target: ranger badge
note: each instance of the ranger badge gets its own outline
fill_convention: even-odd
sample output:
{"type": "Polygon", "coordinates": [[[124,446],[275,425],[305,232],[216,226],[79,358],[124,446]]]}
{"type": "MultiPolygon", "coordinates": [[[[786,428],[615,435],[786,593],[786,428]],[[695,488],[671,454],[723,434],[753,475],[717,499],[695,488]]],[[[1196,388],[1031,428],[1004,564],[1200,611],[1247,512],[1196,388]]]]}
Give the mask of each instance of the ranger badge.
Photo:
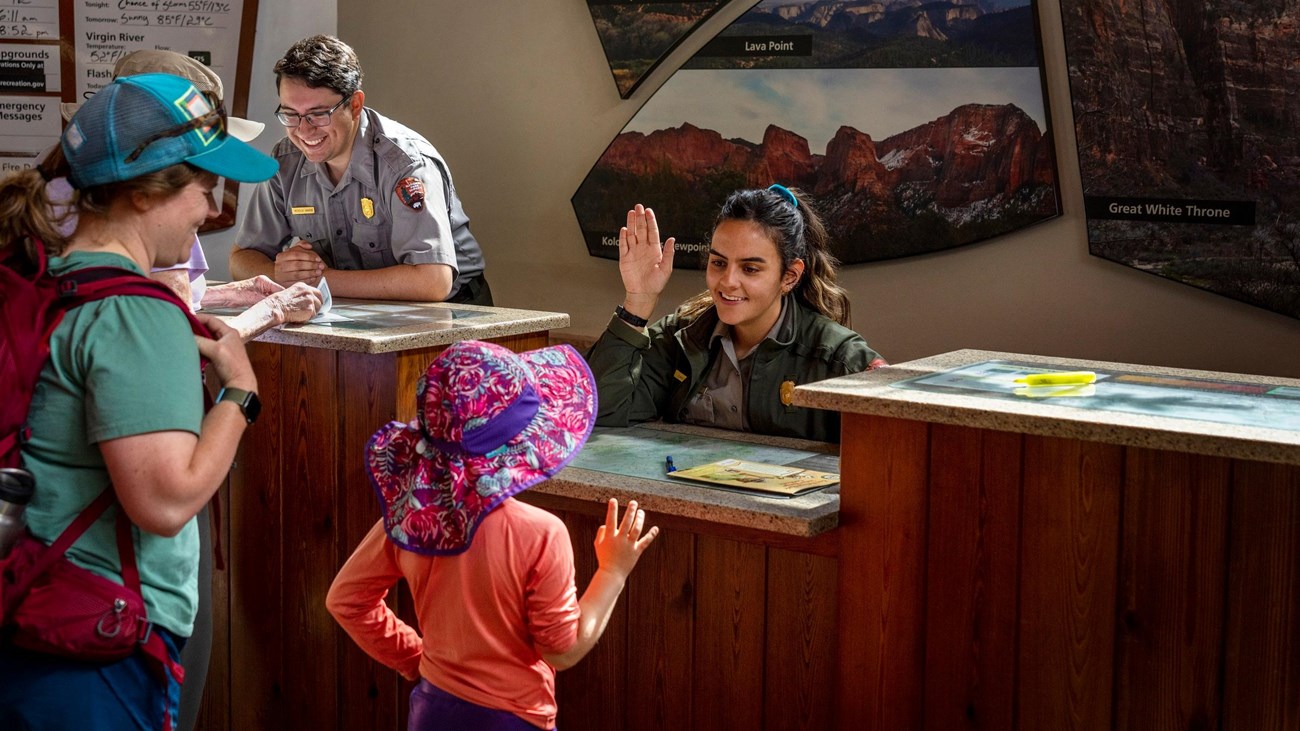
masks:
{"type": "Polygon", "coordinates": [[[780,388],[780,400],[783,405],[788,406],[792,404],[793,397],[796,384],[794,380],[786,380],[781,383],[780,388]]]}
{"type": "Polygon", "coordinates": [[[418,177],[407,177],[398,182],[395,189],[396,194],[404,205],[416,211],[423,210],[425,193],[423,183],[418,177]]]}

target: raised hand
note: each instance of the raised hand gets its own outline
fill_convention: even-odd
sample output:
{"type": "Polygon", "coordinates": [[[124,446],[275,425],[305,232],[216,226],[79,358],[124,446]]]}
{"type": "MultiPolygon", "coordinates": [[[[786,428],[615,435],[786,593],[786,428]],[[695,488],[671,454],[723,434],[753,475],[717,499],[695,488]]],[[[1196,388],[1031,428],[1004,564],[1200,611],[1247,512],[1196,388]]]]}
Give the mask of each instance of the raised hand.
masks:
{"type": "Polygon", "coordinates": [[[645,512],[639,508],[635,500],[630,501],[620,523],[618,519],[618,501],[611,498],[608,502],[605,524],[598,528],[594,543],[599,569],[612,572],[625,579],[635,566],[641,555],[658,535],[658,526],[644,530],[645,512]]]}
{"type": "Polygon", "coordinates": [[[639,203],[627,215],[627,225],[620,230],[619,245],[619,267],[625,290],[624,308],[633,314],[647,319],[651,317],[659,296],[665,287],[672,272],[675,238],[670,238],[661,245],[659,229],[654,212],[639,203]]]}

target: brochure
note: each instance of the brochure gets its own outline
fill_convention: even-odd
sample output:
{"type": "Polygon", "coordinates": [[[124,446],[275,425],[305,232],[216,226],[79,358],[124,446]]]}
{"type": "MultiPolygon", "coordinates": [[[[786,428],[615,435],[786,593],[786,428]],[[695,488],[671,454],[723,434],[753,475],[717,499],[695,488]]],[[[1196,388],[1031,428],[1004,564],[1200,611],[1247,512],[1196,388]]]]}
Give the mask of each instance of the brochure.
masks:
{"type": "Polygon", "coordinates": [[[733,459],[725,459],[694,467],[675,470],[666,474],[670,478],[702,483],[727,489],[761,493],[782,497],[792,497],[810,492],[839,482],[839,474],[816,471],[788,465],[777,465],[733,459]]]}

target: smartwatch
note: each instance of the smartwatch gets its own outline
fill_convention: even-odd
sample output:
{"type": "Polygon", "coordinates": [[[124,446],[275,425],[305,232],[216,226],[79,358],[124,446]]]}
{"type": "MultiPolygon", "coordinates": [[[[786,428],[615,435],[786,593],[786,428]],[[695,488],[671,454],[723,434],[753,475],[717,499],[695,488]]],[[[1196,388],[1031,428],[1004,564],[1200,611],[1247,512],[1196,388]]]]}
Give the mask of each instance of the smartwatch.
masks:
{"type": "Polygon", "coordinates": [[[214,404],[224,401],[232,401],[238,405],[248,424],[253,424],[260,414],[261,404],[259,397],[255,392],[235,388],[223,387],[215,399],[214,404]]]}

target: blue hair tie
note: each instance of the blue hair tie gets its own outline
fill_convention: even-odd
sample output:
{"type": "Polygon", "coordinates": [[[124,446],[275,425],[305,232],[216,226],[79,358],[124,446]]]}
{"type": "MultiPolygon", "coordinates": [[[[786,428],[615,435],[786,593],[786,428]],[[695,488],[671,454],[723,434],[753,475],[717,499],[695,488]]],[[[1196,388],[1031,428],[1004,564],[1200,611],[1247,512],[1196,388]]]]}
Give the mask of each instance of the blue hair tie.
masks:
{"type": "Polygon", "coordinates": [[[773,191],[784,198],[793,206],[798,208],[798,201],[795,195],[789,189],[782,185],[778,184],[773,184],[769,186],[768,190],[773,191]]]}

